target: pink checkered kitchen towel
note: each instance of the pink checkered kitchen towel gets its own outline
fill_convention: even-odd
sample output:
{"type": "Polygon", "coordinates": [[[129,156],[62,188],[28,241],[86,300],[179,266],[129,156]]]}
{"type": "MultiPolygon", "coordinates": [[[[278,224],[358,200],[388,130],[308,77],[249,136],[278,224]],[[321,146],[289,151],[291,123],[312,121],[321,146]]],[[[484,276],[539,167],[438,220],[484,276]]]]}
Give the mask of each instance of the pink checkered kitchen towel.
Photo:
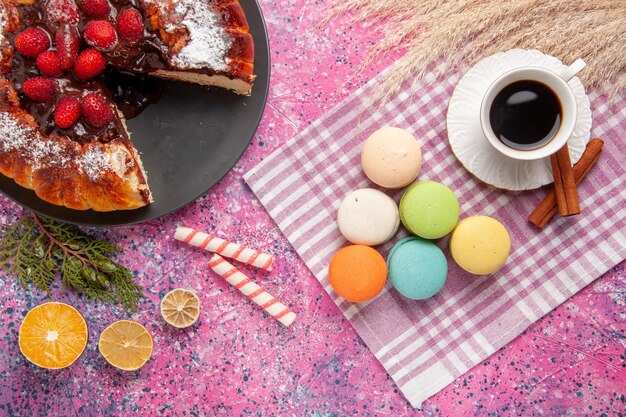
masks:
{"type": "MultiPolygon", "coordinates": [[[[454,157],[448,144],[445,123],[448,102],[459,75],[445,81],[428,78],[418,85],[406,88],[379,111],[364,105],[377,80],[372,80],[302,132],[244,176],[246,181],[298,253],[398,385],[411,404],[416,407],[520,334],[530,325],[626,257],[626,180],[624,159],[626,155],[626,96],[611,101],[596,93],[590,93],[594,124],[591,136],[605,139],[604,155],[578,190],[584,214],[572,218],[553,220],[542,232],[530,226],[526,219],[546,193],[546,189],[520,193],[507,192],[485,185],[466,171],[454,157]],[[418,179],[440,181],[454,190],[461,204],[461,218],[477,214],[494,216],[506,225],[512,237],[512,253],[505,266],[495,274],[477,279],[464,272],[448,257],[449,275],[441,293],[426,301],[413,301],[400,296],[388,282],[382,293],[370,303],[352,304],[337,296],[330,287],[327,270],[332,255],[346,243],[336,225],[336,211],[343,197],[354,188],[373,187],[360,168],[360,146],[372,131],[385,125],[407,128],[421,142],[424,162],[418,179]]],[[[395,241],[405,236],[403,231],[391,242],[379,248],[385,256],[395,241]]],[[[400,192],[391,195],[398,200],[400,192]]]]}

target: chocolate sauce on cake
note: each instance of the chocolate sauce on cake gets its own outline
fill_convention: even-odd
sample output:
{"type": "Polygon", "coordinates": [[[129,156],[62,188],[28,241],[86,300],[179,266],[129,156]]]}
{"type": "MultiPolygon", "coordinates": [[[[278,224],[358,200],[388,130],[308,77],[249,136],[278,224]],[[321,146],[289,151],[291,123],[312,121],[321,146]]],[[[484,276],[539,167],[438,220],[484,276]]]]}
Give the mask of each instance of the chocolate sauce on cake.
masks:
{"type": "MultiPolygon", "coordinates": [[[[48,135],[56,130],[74,140],[81,142],[94,141],[107,142],[120,134],[119,126],[115,123],[111,123],[101,129],[96,129],[80,120],[69,129],[61,129],[54,124],[54,111],[57,101],[62,97],[72,96],[79,99],[87,93],[96,93],[113,102],[127,120],[139,115],[147,106],[158,101],[162,93],[162,89],[158,81],[141,75],[167,67],[164,56],[167,49],[153,32],[146,30],[140,43],[133,46],[123,45],[120,41],[112,51],[103,53],[107,60],[107,69],[104,74],[92,80],[82,81],[75,78],[71,71],[65,71],[61,76],[53,78],[57,85],[57,93],[51,102],[37,103],[21,95],[21,105],[35,118],[43,135],[48,135]],[[138,75],[124,74],[124,70],[138,75]]],[[[47,21],[45,12],[41,8],[45,1],[38,1],[31,5],[18,7],[21,25],[8,39],[12,44],[16,35],[28,28],[37,27],[46,31],[53,41],[56,27],[47,21]]],[[[12,71],[7,76],[16,90],[20,91],[25,80],[31,77],[40,76],[34,59],[23,57],[17,52],[14,57],[12,71]]],[[[125,8],[132,7],[141,10],[140,6],[133,0],[110,1],[112,7],[109,20],[114,24],[116,15],[125,8]]],[[[92,20],[80,13],[80,21],[77,26],[81,35],[86,24],[92,20]]],[[[80,51],[88,47],[82,38],[80,51]]],[[[148,28],[149,22],[145,21],[143,26],[148,28]]]]}
{"type": "Polygon", "coordinates": [[[137,116],[150,105],[158,102],[163,92],[163,89],[160,81],[154,78],[146,76],[140,76],[123,73],[110,68],[104,72],[104,81],[110,90],[115,103],[126,119],[131,119],[137,116]]]}
{"type": "MultiPolygon", "coordinates": [[[[253,81],[252,67],[249,62],[253,59],[253,48],[243,12],[227,4],[215,6],[215,15],[208,4],[201,3],[197,8],[194,0],[178,0],[171,9],[164,9],[166,22],[162,24],[167,32],[158,34],[153,30],[149,16],[153,11],[144,9],[144,4],[149,9],[151,2],[136,0],[110,0],[111,10],[106,20],[115,26],[117,17],[124,10],[131,7],[142,13],[144,31],[141,41],[129,46],[119,40],[112,51],[101,52],[107,61],[107,70],[101,75],[87,82],[76,79],[70,70],[53,79],[57,84],[57,95],[48,103],[37,103],[20,94],[21,104],[36,120],[42,133],[46,135],[57,131],[76,141],[85,142],[96,140],[105,142],[119,135],[118,122],[110,124],[101,129],[95,129],[81,120],[68,129],[60,129],[54,122],[54,110],[59,99],[66,96],[73,96],[80,100],[87,93],[97,93],[115,104],[124,118],[129,119],[137,116],[149,105],[159,100],[162,92],[159,82],[148,75],[160,70],[179,72],[186,71],[210,76],[219,75],[234,79],[253,81]],[[230,27],[246,27],[245,35],[235,31],[226,33],[220,24],[230,27]],[[172,45],[167,45],[159,36],[167,36],[172,45]],[[186,42],[180,46],[181,39],[186,42]]],[[[46,7],[50,7],[53,14],[65,13],[59,10],[65,0],[37,0],[31,5],[21,5],[17,7],[20,18],[20,26],[12,33],[7,36],[12,44],[19,33],[28,28],[41,28],[49,35],[55,50],[55,33],[59,26],[58,16],[50,20],[46,7]]],[[[23,57],[16,52],[11,72],[6,76],[17,91],[22,91],[22,84],[26,79],[41,75],[36,66],[35,59],[23,57]]],[[[85,50],[88,46],[82,37],[86,25],[94,19],[85,15],[78,7],[78,19],[73,20],[81,37],[79,51],[85,50]]]]}

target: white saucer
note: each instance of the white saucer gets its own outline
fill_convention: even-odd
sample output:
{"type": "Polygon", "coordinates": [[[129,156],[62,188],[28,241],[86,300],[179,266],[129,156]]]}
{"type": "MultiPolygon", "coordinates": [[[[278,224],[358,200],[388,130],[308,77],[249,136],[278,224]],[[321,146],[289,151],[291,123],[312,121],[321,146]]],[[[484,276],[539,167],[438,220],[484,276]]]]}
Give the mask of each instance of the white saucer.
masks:
{"type": "MultiPolygon", "coordinates": [[[[537,66],[557,71],[567,67],[558,59],[535,50],[514,49],[509,51],[498,53],[483,59],[471,68],[458,83],[450,99],[447,116],[447,128],[449,141],[453,152],[466,169],[482,181],[496,187],[516,191],[534,189],[553,182],[552,172],[549,158],[531,161],[520,161],[509,158],[496,151],[485,137],[481,129],[479,112],[483,96],[489,86],[501,75],[513,69],[524,66],[537,66]]],[[[589,99],[580,80],[576,77],[568,82],[576,97],[578,114],[574,132],[568,143],[572,164],[579,160],[590,137],[592,118],[589,99]]]]}

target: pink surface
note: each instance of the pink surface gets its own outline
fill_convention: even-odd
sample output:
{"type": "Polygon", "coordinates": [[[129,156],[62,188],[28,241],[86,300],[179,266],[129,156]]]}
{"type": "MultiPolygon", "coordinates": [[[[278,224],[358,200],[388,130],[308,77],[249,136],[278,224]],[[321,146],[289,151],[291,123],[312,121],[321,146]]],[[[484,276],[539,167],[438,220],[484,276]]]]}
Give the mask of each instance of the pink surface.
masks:
{"type": "MultiPolygon", "coordinates": [[[[423,412],[412,409],[315,279],[304,266],[242,180],[241,175],[389,63],[381,63],[363,75],[353,75],[366,48],[374,39],[362,28],[343,28],[337,23],[318,29],[322,5],[311,1],[282,1],[263,3],[272,45],[272,90],[261,127],[241,160],[223,181],[195,203],[162,219],[131,227],[89,230],[126,248],[118,260],[136,271],[137,278],[146,288],[146,295],[137,314],[129,315],[116,306],[92,303],[56,289],[50,298],[71,303],[84,314],[90,328],[90,341],[84,355],[70,368],[60,371],[44,371],[27,363],[16,344],[20,320],[28,309],[49,299],[35,290],[25,291],[14,277],[0,274],[0,416],[253,415],[258,416],[411,415],[624,415],[626,406],[626,280],[623,263],[531,327],[524,334],[425,403],[423,412]],[[294,325],[285,329],[207,269],[209,254],[177,243],[171,235],[180,223],[236,239],[277,255],[276,267],[270,274],[243,269],[299,315],[294,325]],[[127,374],[110,367],[97,351],[97,336],[110,322],[128,317],[145,324],[156,341],[152,359],[139,371],[127,374]],[[181,331],[167,327],[158,314],[158,299],[174,287],[188,287],[198,291],[204,308],[197,326],[181,331]]],[[[23,213],[21,209],[4,198],[0,199],[0,219],[10,223],[23,213]]]]}

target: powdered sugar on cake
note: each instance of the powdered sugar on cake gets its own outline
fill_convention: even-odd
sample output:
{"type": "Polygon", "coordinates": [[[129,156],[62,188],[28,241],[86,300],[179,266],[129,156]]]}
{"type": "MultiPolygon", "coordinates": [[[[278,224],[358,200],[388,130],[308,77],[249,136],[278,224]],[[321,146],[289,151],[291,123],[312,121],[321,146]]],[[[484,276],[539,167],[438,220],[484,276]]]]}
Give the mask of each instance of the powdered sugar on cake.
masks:
{"type": "Polygon", "coordinates": [[[0,151],[5,152],[16,151],[29,161],[33,171],[53,164],[59,166],[66,166],[69,160],[62,146],[54,142],[41,140],[35,131],[26,127],[21,126],[10,113],[0,112],[0,130],[4,133],[0,140],[0,151]]]}
{"type": "Polygon", "coordinates": [[[17,123],[12,115],[6,112],[0,112],[0,129],[3,133],[0,137],[0,151],[7,152],[18,149],[24,148],[28,142],[28,138],[32,136],[32,132],[24,128],[17,123]]]}
{"type": "Polygon", "coordinates": [[[35,170],[52,164],[64,167],[68,164],[69,160],[64,151],[63,147],[56,143],[51,141],[37,141],[32,145],[25,148],[30,154],[32,162],[33,170],[35,170]]]}
{"type": "MultiPolygon", "coordinates": [[[[217,71],[226,71],[228,67],[228,59],[227,54],[232,42],[231,38],[223,27],[220,19],[212,9],[209,2],[205,0],[179,0],[174,9],[175,16],[173,20],[177,21],[188,29],[190,40],[177,54],[171,57],[171,64],[181,68],[204,68],[209,67],[217,71]]],[[[173,31],[177,28],[173,25],[168,25],[166,29],[173,31]]]]}
{"type": "Polygon", "coordinates": [[[68,167],[73,163],[77,165],[80,171],[84,173],[93,181],[100,179],[104,173],[109,172],[117,173],[112,167],[110,155],[103,149],[96,147],[90,149],[76,157],[72,157],[76,152],[70,146],[77,146],[70,143],[65,145],[52,141],[43,139],[34,129],[20,125],[12,114],[5,112],[0,112],[0,130],[3,134],[0,138],[0,152],[8,153],[12,151],[19,153],[24,160],[32,167],[33,172],[39,169],[53,166],[62,167],[68,167]]]}
{"type": "Polygon", "coordinates": [[[90,148],[90,149],[81,156],[78,161],[78,164],[82,171],[92,180],[98,180],[105,172],[113,171],[109,154],[98,147],[90,148]]]}

